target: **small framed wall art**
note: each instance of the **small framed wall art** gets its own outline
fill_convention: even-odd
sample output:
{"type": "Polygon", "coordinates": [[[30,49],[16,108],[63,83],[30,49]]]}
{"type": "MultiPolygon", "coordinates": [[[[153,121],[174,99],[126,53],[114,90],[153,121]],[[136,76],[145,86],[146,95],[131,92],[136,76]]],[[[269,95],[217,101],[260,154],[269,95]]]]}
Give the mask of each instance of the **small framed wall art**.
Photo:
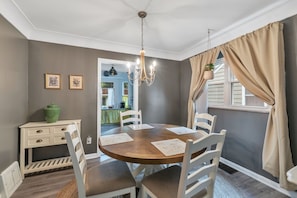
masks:
{"type": "Polygon", "coordinates": [[[48,89],[61,89],[61,75],[59,74],[54,74],[46,73],[45,76],[45,88],[48,89]]]}
{"type": "Polygon", "coordinates": [[[83,88],[83,76],[81,75],[69,75],[69,89],[80,90],[84,89],[83,88]]]}

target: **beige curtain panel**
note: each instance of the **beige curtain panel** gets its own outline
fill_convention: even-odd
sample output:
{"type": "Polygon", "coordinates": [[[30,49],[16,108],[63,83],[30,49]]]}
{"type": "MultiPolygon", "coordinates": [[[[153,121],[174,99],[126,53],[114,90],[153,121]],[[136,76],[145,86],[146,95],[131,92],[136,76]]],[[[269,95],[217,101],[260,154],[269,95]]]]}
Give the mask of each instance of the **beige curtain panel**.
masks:
{"type": "Polygon", "coordinates": [[[218,50],[219,49],[215,48],[213,49],[208,51],[190,58],[190,62],[192,71],[191,81],[189,94],[188,105],[188,113],[187,126],[188,128],[192,128],[193,121],[195,112],[194,107],[194,103],[198,98],[201,94],[203,90],[206,83],[206,81],[203,77],[206,64],[213,63],[215,62],[218,55],[218,50]]]}
{"type": "Polygon", "coordinates": [[[287,181],[286,172],[293,166],[288,129],[288,121],[286,109],[285,80],[284,48],[283,37],[283,25],[278,22],[267,25],[267,26],[229,42],[221,46],[221,50],[227,63],[241,84],[248,90],[271,106],[271,110],[268,119],[262,155],[263,169],[270,173],[274,176],[279,178],[280,186],[289,190],[296,190],[297,187],[287,181]]]}

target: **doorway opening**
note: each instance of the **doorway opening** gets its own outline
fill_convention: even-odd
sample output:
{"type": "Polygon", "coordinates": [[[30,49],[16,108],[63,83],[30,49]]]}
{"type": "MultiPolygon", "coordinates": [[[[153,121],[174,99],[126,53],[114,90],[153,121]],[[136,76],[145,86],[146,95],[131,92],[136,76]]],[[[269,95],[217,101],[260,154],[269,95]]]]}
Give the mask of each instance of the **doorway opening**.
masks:
{"type": "MultiPolygon", "coordinates": [[[[136,84],[130,85],[128,77],[128,70],[127,63],[136,64],[126,61],[116,60],[110,59],[106,59],[98,58],[98,70],[97,95],[97,140],[105,132],[112,128],[120,126],[119,119],[119,112],[126,109],[138,109],[138,85],[136,84]]],[[[97,153],[101,153],[98,147],[97,149],[97,153]]]]}

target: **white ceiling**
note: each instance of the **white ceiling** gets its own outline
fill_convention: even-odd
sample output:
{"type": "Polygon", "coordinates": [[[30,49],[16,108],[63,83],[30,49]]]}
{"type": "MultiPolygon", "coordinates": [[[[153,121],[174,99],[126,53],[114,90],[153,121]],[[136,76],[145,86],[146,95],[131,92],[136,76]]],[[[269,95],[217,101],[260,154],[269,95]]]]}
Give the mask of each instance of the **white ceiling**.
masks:
{"type": "Polygon", "coordinates": [[[38,40],[57,43],[65,43],[65,38],[70,39],[66,44],[83,45],[87,43],[93,48],[138,54],[141,45],[140,28],[141,21],[137,14],[139,11],[143,10],[147,12],[147,16],[144,20],[144,47],[148,55],[162,58],[175,59],[185,58],[186,55],[181,54],[199,43],[207,46],[207,30],[212,28],[211,35],[220,33],[240,22],[246,20],[257,13],[271,9],[282,4],[286,0],[172,0],[61,0],[10,0],[20,13],[31,29],[25,36],[32,40],[38,40]]]}

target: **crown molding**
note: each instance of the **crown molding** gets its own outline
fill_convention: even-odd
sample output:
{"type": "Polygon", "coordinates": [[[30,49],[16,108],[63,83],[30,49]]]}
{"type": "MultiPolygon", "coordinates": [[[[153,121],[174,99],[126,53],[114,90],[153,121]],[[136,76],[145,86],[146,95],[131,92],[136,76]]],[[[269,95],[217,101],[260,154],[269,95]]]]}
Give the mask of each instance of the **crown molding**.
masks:
{"type": "MultiPolygon", "coordinates": [[[[69,34],[65,34],[57,32],[47,31],[43,30],[35,29],[32,33],[28,39],[31,40],[47,42],[68,45],[80,47],[83,47],[102,50],[123,53],[128,54],[139,55],[140,50],[139,46],[128,45],[124,43],[120,43],[104,40],[85,37],[69,34]]],[[[178,55],[178,52],[165,51],[149,48],[145,49],[147,57],[164,58],[168,59],[175,60],[178,55]]]]}
{"type": "MultiPolygon", "coordinates": [[[[297,0],[282,0],[260,11],[253,14],[248,17],[233,24],[220,31],[217,32],[210,36],[212,47],[216,47],[234,39],[258,29],[270,23],[282,20],[297,14],[297,0]]],[[[207,50],[207,37],[199,43],[197,43],[181,52],[178,60],[184,60],[190,57],[194,56],[207,50]]]]}
{"type": "Polygon", "coordinates": [[[0,14],[8,21],[20,32],[28,39],[33,31],[34,31],[33,26],[25,16],[16,5],[13,1],[9,0],[0,0],[0,14]]]}
{"type": "MultiPolygon", "coordinates": [[[[139,46],[128,45],[123,43],[118,43],[102,40],[78,36],[77,35],[65,34],[38,29],[29,21],[12,0],[1,0],[0,13],[5,18],[29,40],[41,41],[45,42],[68,45],[102,50],[128,54],[139,55],[139,46]]],[[[215,33],[210,37],[213,48],[214,47],[218,46],[245,34],[255,30],[275,21],[279,21],[294,15],[297,14],[297,0],[281,0],[276,3],[252,15],[229,26],[222,30],[215,33]]],[[[146,56],[172,60],[181,61],[207,50],[207,37],[205,39],[180,52],[176,51],[168,51],[156,49],[146,48],[146,56]]]]}

